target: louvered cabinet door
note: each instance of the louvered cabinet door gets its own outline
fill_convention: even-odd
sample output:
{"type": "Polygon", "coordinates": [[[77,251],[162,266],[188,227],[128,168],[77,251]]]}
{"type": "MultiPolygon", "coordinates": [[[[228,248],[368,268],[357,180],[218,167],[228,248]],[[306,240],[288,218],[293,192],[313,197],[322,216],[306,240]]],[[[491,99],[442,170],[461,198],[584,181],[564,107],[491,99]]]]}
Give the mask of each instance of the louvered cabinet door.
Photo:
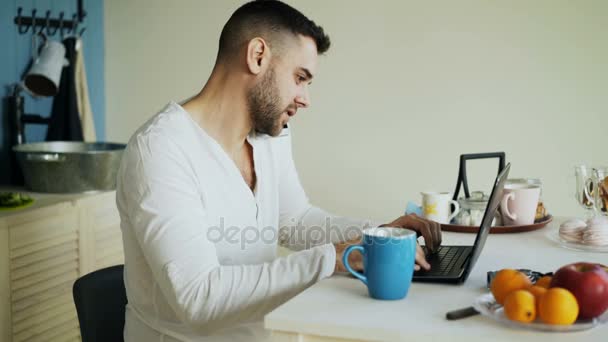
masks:
{"type": "Polygon", "coordinates": [[[85,254],[81,255],[86,261],[86,273],[95,270],[124,263],[124,256],[119,214],[115,202],[115,192],[107,192],[93,196],[82,198],[77,201],[80,213],[82,234],[86,236],[83,247],[85,254]]]}
{"type": "Polygon", "coordinates": [[[39,209],[23,215],[17,215],[7,218],[8,233],[10,304],[11,333],[13,342],[58,341],[68,341],[80,339],[77,316],[72,297],[72,285],[81,273],[79,247],[79,219],[78,212],[70,201],[39,209]]]}

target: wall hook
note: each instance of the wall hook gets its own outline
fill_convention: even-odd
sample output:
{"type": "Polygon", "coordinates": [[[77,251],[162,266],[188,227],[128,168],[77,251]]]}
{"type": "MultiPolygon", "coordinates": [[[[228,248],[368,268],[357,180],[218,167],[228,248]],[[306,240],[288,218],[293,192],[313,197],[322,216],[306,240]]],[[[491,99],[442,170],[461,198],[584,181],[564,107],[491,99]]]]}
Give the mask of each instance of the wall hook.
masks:
{"type": "Polygon", "coordinates": [[[26,25],[22,25],[22,14],[21,16],[22,11],[22,7],[19,7],[17,12],[18,12],[17,18],[18,32],[20,34],[24,34],[28,32],[29,28],[30,27],[26,25]]]}
{"type": "Polygon", "coordinates": [[[59,26],[58,28],[60,31],[60,35],[62,40],[64,37],[64,12],[62,12],[64,11],[60,12],[59,26]]]}
{"type": "Polygon", "coordinates": [[[19,34],[24,34],[31,31],[33,35],[45,33],[45,34],[50,36],[56,34],[58,29],[62,33],[70,34],[75,36],[82,35],[84,32],[83,27],[79,25],[83,23],[86,13],[83,6],[83,0],[77,0],[78,12],[73,15],[71,20],[69,20],[69,16],[61,12],[59,18],[52,18],[51,15],[52,10],[46,10],[46,15],[42,16],[42,15],[38,18],[36,17],[37,9],[31,9],[32,16],[23,16],[23,7],[17,7],[17,13],[12,22],[17,25],[19,34]]]}
{"type": "Polygon", "coordinates": [[[73,14],[72,17],[72,27],[70,33],[74,35],[75,35],[79,32],[77,31],[79,22],[78,20],[78,16],[77,14],[73,14]]]}
{"type": "MultiPolygon", "coordinates": [[[[50,10],[47,10],[45,18],[44,23],[43,25],[40,25],[40,28],[37,34],[43,34],[46,28],[48,31],[50,16],[50,10]]],[[[34,26],[35,29],[36,22],[34,19],[32,23],[34,26]]]]}
{"type": "MultiPolygon", "coordinates": [[[[50,10],[47,11],[46,22],[46,32],[48,36],[52,36],[53,35],[57,32],[58,28],[57,26],[54,30],[51,29],[50,18],[50,10]]],[[[63,13],[60,14],[60,19],[62,19],[63,13]]]]}
{"type": "Polygon", "coordinates": [[[36,34],[35,26],[36,20],[36,14],[37,10],[35,9],[33,9],[32,12],[31,20],[31,24],[30,25],[32,29],[32,33],[35,34],[36,34]]]}

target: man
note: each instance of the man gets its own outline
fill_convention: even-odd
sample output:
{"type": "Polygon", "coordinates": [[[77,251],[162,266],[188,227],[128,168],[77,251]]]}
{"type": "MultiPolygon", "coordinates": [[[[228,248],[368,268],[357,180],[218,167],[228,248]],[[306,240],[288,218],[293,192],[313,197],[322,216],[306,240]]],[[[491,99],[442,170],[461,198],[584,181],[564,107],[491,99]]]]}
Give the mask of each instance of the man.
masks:
{"type": "MultiPolygon", "coordinates": [[[[216,64],[210,77],[201,92],[181,105],[173,102],[143,125],[129,141],[118,176],[117,203],[121,216],[125,257],[125,280],[128,302],[124,335],[126,341],[252,341],[268,338],[261,323],[264,315],[316,282],[344,269],[341,259],[345,246],[360,242],[361,230],[372,222],[334,216],[310,204],[300,184],[291,154],[291,141],[286,123],[300,109],[310,106],[308,88],[316,72],[318,55],[329,49],[330,41],[323,29],[296,10],[278,1],[256,1],[242,5],[228,20],[221,34],[216,64]],[[276,257],[277,243],[297,251],[286,257],[276,257]]],[[[430,249],[435,249],[442,242],[439,225],[411,216],[403,216],[387,225],[413,229],[423,236],[430,249]]],[[[420,248],[416,257],[417,267],[429,267],[420,248]]],[[[351,263],[362,269],[361,256],[355,253],[351,263]]]]}

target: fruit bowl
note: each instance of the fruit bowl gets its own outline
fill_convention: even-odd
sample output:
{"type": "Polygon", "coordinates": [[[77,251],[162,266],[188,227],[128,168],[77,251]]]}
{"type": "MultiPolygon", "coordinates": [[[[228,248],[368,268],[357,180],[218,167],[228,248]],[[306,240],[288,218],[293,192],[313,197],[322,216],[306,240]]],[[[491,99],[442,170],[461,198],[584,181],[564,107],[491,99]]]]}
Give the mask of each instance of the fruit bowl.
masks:
{"type": "Polygon", "coordinates": [[[473,304],[474,308],[483,315],[495,320],[502,324],[512,327],[531,330],[557,332],[571,332],[587,330],[608,322],[608,311],[605,312],[599,317],[587,320],[577,320],[573,325],[551,325],[542,323],[538,318],[533,322],[529,323],[522,323],[510,320],[505,316],[502,305],[497,304],[492,294],[488,293],[480,296],[476,298],[473,304]]]}

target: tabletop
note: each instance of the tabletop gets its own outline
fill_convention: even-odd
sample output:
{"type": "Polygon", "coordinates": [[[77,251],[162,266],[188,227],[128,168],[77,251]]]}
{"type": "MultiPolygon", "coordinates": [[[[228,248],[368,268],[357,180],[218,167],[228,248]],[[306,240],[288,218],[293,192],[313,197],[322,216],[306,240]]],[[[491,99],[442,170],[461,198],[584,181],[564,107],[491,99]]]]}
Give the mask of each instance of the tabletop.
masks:
{"type": "MultiPolygon", "coordinates": [[[[490,234],[482,252],[467,281],[460,285],[413,283],[405,300],[385,301],[371,299],[368,295],[366,286],[358,280],[345,275],[335,275],[317,283],[265,316],[265,328],[273,331],[273,341],[325,341],[370,340],[396,341],[430,337],[434,340],[439,338],[477,340],[485,339],[534,340],[549,338],[553,341],[569,340],[605,341],[608,333],[608,323],[587,331],[566,333],[540,332],[507,327],[489,318],[480,315],[456,321],[446,321],[445,314],[449,311],[470,306],[476,297],[488,292],[486,286],[487,272],[507,268],[525,268],[543,272],[551,272],[566,264],[582,261],[608,263],[608,253],[594,253],[564,249],[551,238],[565,218],[557,218],[546,227],[533,232],[509,234],[490,234]]],[[[444,232],[443,245],[472,245],[476,234],[444,232]]]]}

